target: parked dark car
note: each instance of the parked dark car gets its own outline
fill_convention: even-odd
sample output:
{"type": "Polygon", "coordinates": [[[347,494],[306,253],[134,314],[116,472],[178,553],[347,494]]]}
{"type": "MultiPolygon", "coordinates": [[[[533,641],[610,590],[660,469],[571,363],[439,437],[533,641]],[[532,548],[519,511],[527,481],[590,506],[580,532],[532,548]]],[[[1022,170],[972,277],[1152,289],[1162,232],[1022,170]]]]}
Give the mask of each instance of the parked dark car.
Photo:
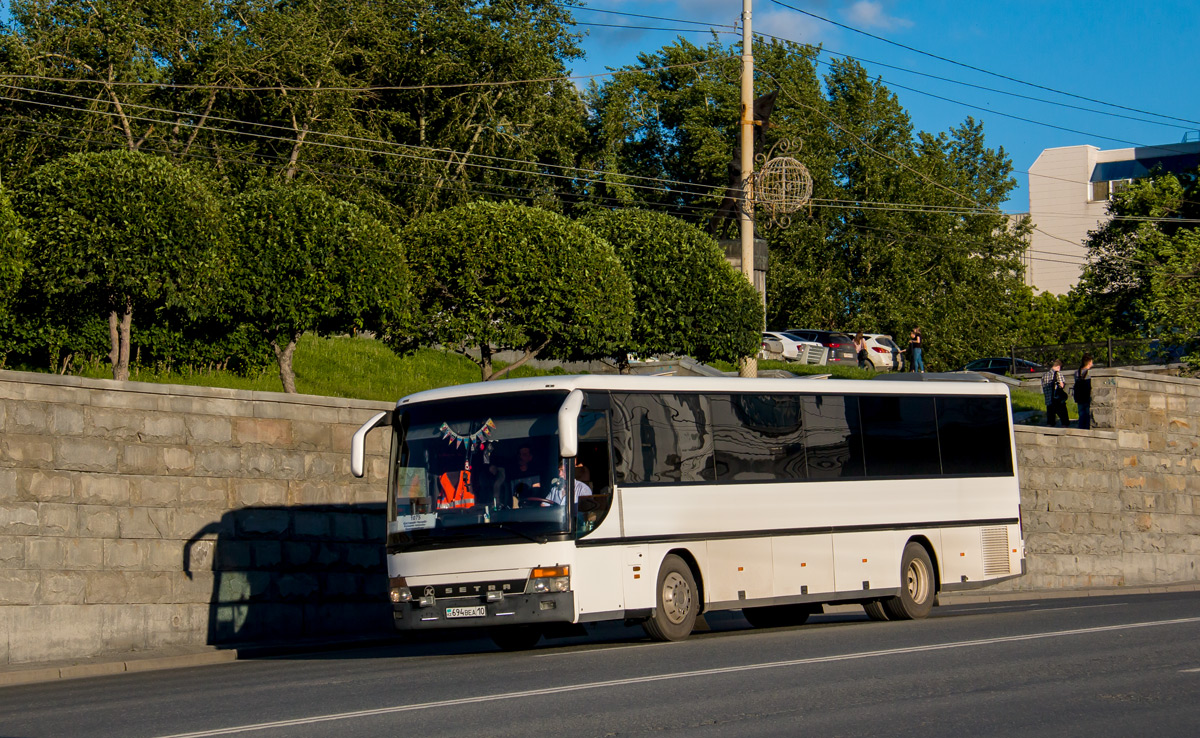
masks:
{"type": "Polygon", "coordinates": [[[829,350],[827,362],[828,365],[844,365],[857,366],[857,357],[853,344],[853,339],[847,334],[833,331],[804,329],[789,329],[785,332],[802,340],[818,342],[829,350]]]}
{"type": "MultiPolygon", "coordinates": [[[[995,357],[975,360],[970,362],[961,369],[961,371],[986,372],[1001,375],[1007,375],[1011,373],[1013,362],[1012,357],[995,357]]],[[[1034,362],[1018,358],[1015,362],[1016,366],[1016,377],[1021,378],[1044,374],[1048,368],[1034,362]]]]}

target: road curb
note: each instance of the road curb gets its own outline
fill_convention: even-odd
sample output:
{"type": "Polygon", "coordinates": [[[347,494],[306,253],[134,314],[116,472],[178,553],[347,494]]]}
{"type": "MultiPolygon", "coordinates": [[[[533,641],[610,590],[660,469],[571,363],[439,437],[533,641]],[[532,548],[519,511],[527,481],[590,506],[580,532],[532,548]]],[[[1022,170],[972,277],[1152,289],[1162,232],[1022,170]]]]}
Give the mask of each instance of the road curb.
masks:
{"type": "Polygon", "coordinates": [[[185,654],[156,655],[149,653],[134,658],[122,657],[110,660],[101,660],[57,666],[19,666],[0,669],[0,687],[49,682],[61,679],[72,679],[168,669],[192,667],[236,661],[239,657],[237,649],[223,650],[214,650],[185,654]]]}
{"type": "MultiPolygon", "coordinates": [[[[79,663],[52,665],[32,664],[0,667],[0,687],[52,682],[61,679],[73,679],[230,663],[241,660],[397,644],[397,638],[393,636],[342,640],[312,641],[301,643],[256,645],[225,649],[206,647],[195,652],[166,654],[151,652],[142,652],[135,655],[126,654],[79,663]]],[[[1200,581],[1165,585],[1061,590],[944,593],[938,598],[941,606],[1056,599],[1071,599],[1200,591],[1200,581]]],[[[851,612],[858,609],[859,605],[826,605],[825,613],[851,612]]]]}

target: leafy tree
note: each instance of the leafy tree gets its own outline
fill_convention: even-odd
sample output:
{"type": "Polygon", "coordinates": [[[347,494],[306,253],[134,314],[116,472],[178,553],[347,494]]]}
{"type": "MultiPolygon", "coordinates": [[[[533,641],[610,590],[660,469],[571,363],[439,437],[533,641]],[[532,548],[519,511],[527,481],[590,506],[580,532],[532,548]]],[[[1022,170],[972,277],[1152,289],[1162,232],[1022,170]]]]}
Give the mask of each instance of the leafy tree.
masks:
{"type": "Polygon", "coordinates": [[[585,143],[585,109],[575,85],[565,79],[570,62],[582,56],[571,28],[570,3],[549,0],[388,0],[377,3],[362,3],[354,43],[360,50],[359,75],[373,87],[410,87],[379,91],[357,105],[356,119],[389,144],[384,155],[371,157],[373,168],[385,172],[377,185],[411,214],[422,214],[480,198],[507,199],[517,196],[553,209],[559,199],[572,197],[576,187],[570,172],[559,168],[575,166],[585,143]],[[514,85],[511,80],[545,80],[514,85]]]}
{"type": "Polygon", "coordinates": [[[1172,242],[1175,235],[1193,229],[1187,221],[1200,218],[1200,192],[1195,175],[1182,178],[1172,174],[1162,174],[1135,181],[1112,198],[1107,209],[1111,218],[1088,236],[1088,261],[1081,277],[1079,289],[1084,298],[1086,312],[1110,322],[1114,336],[1147,336],[1155,319],[1153,315],[1154,290],[1153,271],[1174,254],[1172,242]]]}
{"type": "Polygon", "coordinates": [[[1149,269],[1151,295],[1148,302],[1155,319],[1154,333],[1169,345],[1182,347],[1187,351],[1186,360],[1192,370],[1200,369],[1200,232],[1193,228],[1179,230],[1173,237],[1162,237],[1167,241],[1158,249],[1162,258],[1149,269]]]}
{"type": "Polygon", "coordinates": [[[203,300],[211,284],[207,278],[217,266],[227,238],[221,204],[201,177],[162,158],[134,152],[112,151],[73,155],[39,168],[26,180],[17,197],[16,206],[25,219],[35,244],[29,267],[29,287],[37,294],[48,296],[60,310],[89,309],[108,316],[110,359],[116,380],[128,380],[131,324],[135,312],[165,305],[187,307],[203,300]]]}
{"type": "Polygon", "coordinates": [[[18,182],[37,166],[68,153],[122,148],[202,161],[244,190],[276,177],[313,184],[355,204],[379,204],[381,194],[407,216],[478,197],[522,197],[554,207],[578,189],[571,171],[585,146],[584,109],[578,90],[565,77],[569,62],[582,55],[571,27],[570,4],[547,0],[380,0],[368,3],[337,3],[324,0],[98,0],[81,4],[47,0],[15,0],[10,22],[0,28],[0,71],[40,78],[15,81],[0,109],[15,124],[0,133],[0,148],[9,182],[18,182]],[[512,80],[547,80],[513,85],[512,80]]]}
{"type": "Polygon", "coordinates": [[[403,232],[413,274],[413,291],[419,306],[409,335],[393,335],[392,345],[401,351],[438,343],[467,355],[480,366],[483,381],[495,379],[534,358],[576,359],[613,355],[629,341],[632,298],[630,283],[610,245],[582,225],[545,210],[513,204],[479,202],[416,218],[403,232]],[[503,349],[523,352],[519,360],[498,371],[493,370],[492,356],[503,349]]]}
{"type": "Polygon", "coordinates": [[[690,355],[702,361],[717,359],[731,361],[758,351],[763,308],[757,291],[725,259],[720,245],[699,228],[666,214],[642,210],[597,211],[582,218],[581,223],[616,247],[616,254],[633,284],[634,315],[628,351],[641,355],[668,353],[690,355]]]}
{"type": "Polygon", "coordinates": [[[305,331],[320,335],[365,330],[383,334],[403,324],[410,301],[408,270],[399,240],[383,224],[360,209],[310,186],[279,186],[243,194],[233,199],[232,210],[237,230],[230,279],[229,311],[236,321],[255,326],[270,343],[278,362],[284,392],[296,393],[292,359],[297,341],[305,331]]]}
{"type": "Polygon", "coordinates": [[[4,365],[5,355],[14,348],[15,330],[14,318],[10,309],[22,280],[28,254],[27,236],[6,192],[0,190],[0,366],[4,365]]]}
{"type": "MultiPolygon", "coordinates": [[[[761,218],[756,229],[770,244],[767,321],[773,328],[812,327],[888,332],[902,339],[918,325],[933,347],[926,361],[934,368],[947,367],[1009,345],[1008,319],[1025,299],[1020,258],[1030,226],[1026,220],[1013,222],[998,209],[1015,184],[1008,154],[986,147],[982,126],[972,119],[944,134],[914,134],[908,114],[887,87],[851,59],[834,63],[822,80],[815,72],[815,47],[760,41],[755,48],[758,93],[779,89],[765,139],[765,150],[785,141],[804,144],[795,156],[807,166],[814,180],[814,204],[782,228],[761,218]]],[[[653,54],[644,54],[630,72],[588,90],[598,166],[605,172],[605,183],[592,194],[597,203],[663,208],[693,222],[707,221],[723,193],[737,135],[738,85],[736,50],[714,42],[701,48],[680,40],[653,54]],[[634,177],[664,178],[693,184],[658,188],[634,177]]]]}
{"type": "Polygon", "coordinates": [[[11,119],[20,124],[0,137],[0,149],[5,150],[17,171],[6,173],[10,180],[19,179],[39,164],[67,153],[117,148],[154,152],[190,148],[196,129],[185,124],[189,118],[203,125],[208,113],[199,107],[194,115],[162,115],[147,108],[178,108],[193,93],[177,92],[159,85],[181,81],[180,72],[194,66],[209,44],[224,36],[219,0],[95,0],[79,4],[54,0],[14,0],[11,4],[11,26],[3,36],[3,62],[9,72],[35,76],[15,82],[12,100],[3,103],[11,119]]]}

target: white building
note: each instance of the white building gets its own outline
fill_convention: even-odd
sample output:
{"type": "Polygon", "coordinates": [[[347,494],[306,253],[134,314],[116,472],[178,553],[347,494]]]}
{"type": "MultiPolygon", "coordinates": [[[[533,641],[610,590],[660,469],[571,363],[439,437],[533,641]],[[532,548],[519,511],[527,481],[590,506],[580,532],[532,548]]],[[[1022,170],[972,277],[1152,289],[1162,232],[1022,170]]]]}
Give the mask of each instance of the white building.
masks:
{"type": "Polygon", "coordinates": [[[1087,145],[1045,149],[1029,169],[1029,212],[1035,227],[1031,240],[1027,282],[1038,290],[1063,294],[1078,282],[1086,254],[1085,244],[1088,233],[1106,220],[1108,199],[1134,179],[1143,178],[1157,168],[1173,173],[1195,171],[1200,164],[1200,142],[1188,142],[1149,147],[1103,150],[1087,145]]]}

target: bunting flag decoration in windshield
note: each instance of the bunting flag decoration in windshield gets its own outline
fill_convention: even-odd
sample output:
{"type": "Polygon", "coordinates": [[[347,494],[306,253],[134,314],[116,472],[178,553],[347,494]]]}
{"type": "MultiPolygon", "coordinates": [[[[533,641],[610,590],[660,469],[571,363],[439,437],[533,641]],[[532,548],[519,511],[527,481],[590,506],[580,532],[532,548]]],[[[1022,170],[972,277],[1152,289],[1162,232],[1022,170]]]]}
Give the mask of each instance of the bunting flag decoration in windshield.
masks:
{"type": "Polygon", "coordinates": [[[480,450],[484,449],[485,445],[491,433],[496,426],[493,420],[488,418],[476,432],[468,434],[457,434],[445,421],[439,428],[443,438],[454,443],[456,448],[466,445],[471,449],[477,446],[480,450]]]}

